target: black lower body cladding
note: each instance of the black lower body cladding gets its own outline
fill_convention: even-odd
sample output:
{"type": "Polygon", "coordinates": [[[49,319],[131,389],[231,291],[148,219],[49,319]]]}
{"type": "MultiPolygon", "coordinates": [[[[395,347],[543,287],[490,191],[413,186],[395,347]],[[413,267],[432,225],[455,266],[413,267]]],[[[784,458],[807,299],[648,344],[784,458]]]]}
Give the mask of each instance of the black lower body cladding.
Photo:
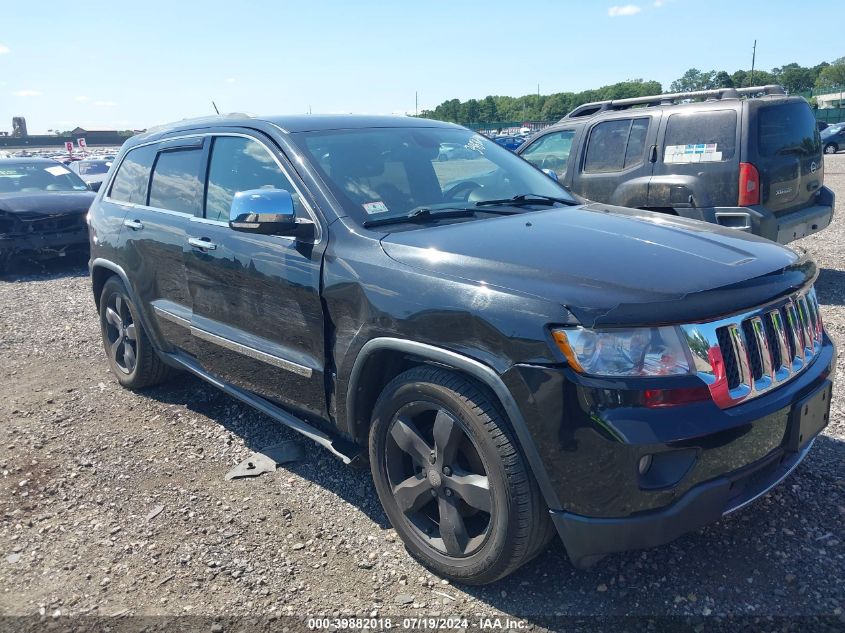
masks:
{"type": "MultiPolygon", "coordinates": [[[[658,408],[624,405],[627,396],[643,389],[643,383],[623,380],[607,381],[582,377],[565,368],[517,365],[505,375],[505,381],[519,403],[540,457],[532,466],[551,482],[554,500],[549,502],[552,518],[574,564],[584,567],[610,552],[652,547],[666,543],[685,533],[711,523],[760,496],[783,479],[807,455],[814,437],[825,426],[836,356],[834,344],[827,337],[812,365],[790,382],[773,391],[724,411],[710,401],[658,408]],[[809,417],[803,420],[798,412],[807,406],[809,417]]],[[[674,385],[681,388],[698,378],[684,377],[674,385]]]]}

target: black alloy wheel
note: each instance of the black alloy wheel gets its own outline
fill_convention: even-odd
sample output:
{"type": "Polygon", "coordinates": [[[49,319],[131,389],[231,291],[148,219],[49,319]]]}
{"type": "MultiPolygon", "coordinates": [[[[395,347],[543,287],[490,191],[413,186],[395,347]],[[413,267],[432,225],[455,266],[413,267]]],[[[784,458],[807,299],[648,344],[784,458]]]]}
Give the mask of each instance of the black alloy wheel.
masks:
{"type": "Polygon", "coordinates": [[[553,535],[553,526],[539,489],[518,446],[509,421],[495,397],[467,377],[440,367],[422,365],[411,368],[392,379],[383,389],[373,409],[369,441],[370,466],[378,495],[388,518],[411,555],[434,572],[458,582],[477,585],[492,582],[508,574],[538,554],[553,535]]]}
{"type": "Polygon", "coordinates": [[[112,276],[105,282],[99,300],[100,322],[105,353],[112,372],[123,386],[132,389],[138,389],[160,383],[170,377],[174,371],[169,365],[165,364],[151,343],[138,316],[138,312],[125,287],[118,277],[112,276]]]}
{"type": "Polygon", "coordinates": [[[425,543],[437,551],[453,557],[464,557],[478,551],[489,534],[493,504],[488,477],[476,447],[460,423],[447,409],[430,402],[420,401],[407,404],[396,413],[391,423],[385,454],[386,470],[393,494],[409,525],[425,543]]]}
{"type": "Polygon", "coordinates": [[[120,294],[115,293],[111,295],[105,309],[107,350],[113,363],[119,370],[128,375],[133,373],[137,364],[137,332],[128,301],[120,294]]]}

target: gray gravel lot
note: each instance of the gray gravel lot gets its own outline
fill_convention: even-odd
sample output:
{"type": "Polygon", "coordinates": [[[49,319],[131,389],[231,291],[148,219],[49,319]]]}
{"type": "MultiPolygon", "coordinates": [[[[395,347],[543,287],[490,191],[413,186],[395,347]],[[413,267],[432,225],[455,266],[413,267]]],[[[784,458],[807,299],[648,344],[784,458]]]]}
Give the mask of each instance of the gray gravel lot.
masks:
{"type": "MultiPolygon", "coordinates": [[[[0,282],[0,614],[276,615],[349,614],[365,615],[504,614],[534,619],[542,615],[824,615],[842,618],[845,599],[845,369],[841,350],[832,421],[806,460],[784,484],[748,508],[660,549],[609,556],[588,572],[573,570],[557,540],[543,554],[511,577],[486,588],[455,587],[432,575],[408,556],[382,512],[368,473],[352,470],[304,440],[306,459],[258,478],[225,482],[226,471],[252,451],[298,436],[194,378],[184,376],[167,385],[136,394],[120,388],[107,371],[84,261],[18,269],[0,282]]],[[[840,212],[829,229],[801,242],[823,269],[817,286],[828,332],[845,349],[845,213],[840,212]]],[[[826,158],[826,181],[845,201],[845,154],[826,158]]]]}

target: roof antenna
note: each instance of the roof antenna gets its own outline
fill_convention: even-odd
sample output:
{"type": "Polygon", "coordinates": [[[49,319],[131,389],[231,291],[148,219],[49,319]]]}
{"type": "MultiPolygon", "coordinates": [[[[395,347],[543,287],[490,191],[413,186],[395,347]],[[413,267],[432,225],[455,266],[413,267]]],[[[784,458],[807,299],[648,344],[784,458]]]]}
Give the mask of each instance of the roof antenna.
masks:
{"type": "Polygon", "coordinates": [[[212,99],[212,104],[214,108],[214,109],[218,116],[220,114],[218,109],[214,101],[212,99]]]}

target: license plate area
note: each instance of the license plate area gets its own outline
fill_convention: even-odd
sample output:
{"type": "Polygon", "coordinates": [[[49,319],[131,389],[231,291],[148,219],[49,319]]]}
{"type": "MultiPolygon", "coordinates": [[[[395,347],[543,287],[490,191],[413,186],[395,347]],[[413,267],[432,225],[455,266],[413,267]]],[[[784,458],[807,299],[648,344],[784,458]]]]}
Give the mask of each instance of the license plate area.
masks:
{"type": "Polygon", "coordinates": [[[792,451],[798,451],[810,441],[828,424],[832,397],[832,382],[828,380],[812,393],[802,399],[794,405],[791,411],[786,449],[792,451]]]}

